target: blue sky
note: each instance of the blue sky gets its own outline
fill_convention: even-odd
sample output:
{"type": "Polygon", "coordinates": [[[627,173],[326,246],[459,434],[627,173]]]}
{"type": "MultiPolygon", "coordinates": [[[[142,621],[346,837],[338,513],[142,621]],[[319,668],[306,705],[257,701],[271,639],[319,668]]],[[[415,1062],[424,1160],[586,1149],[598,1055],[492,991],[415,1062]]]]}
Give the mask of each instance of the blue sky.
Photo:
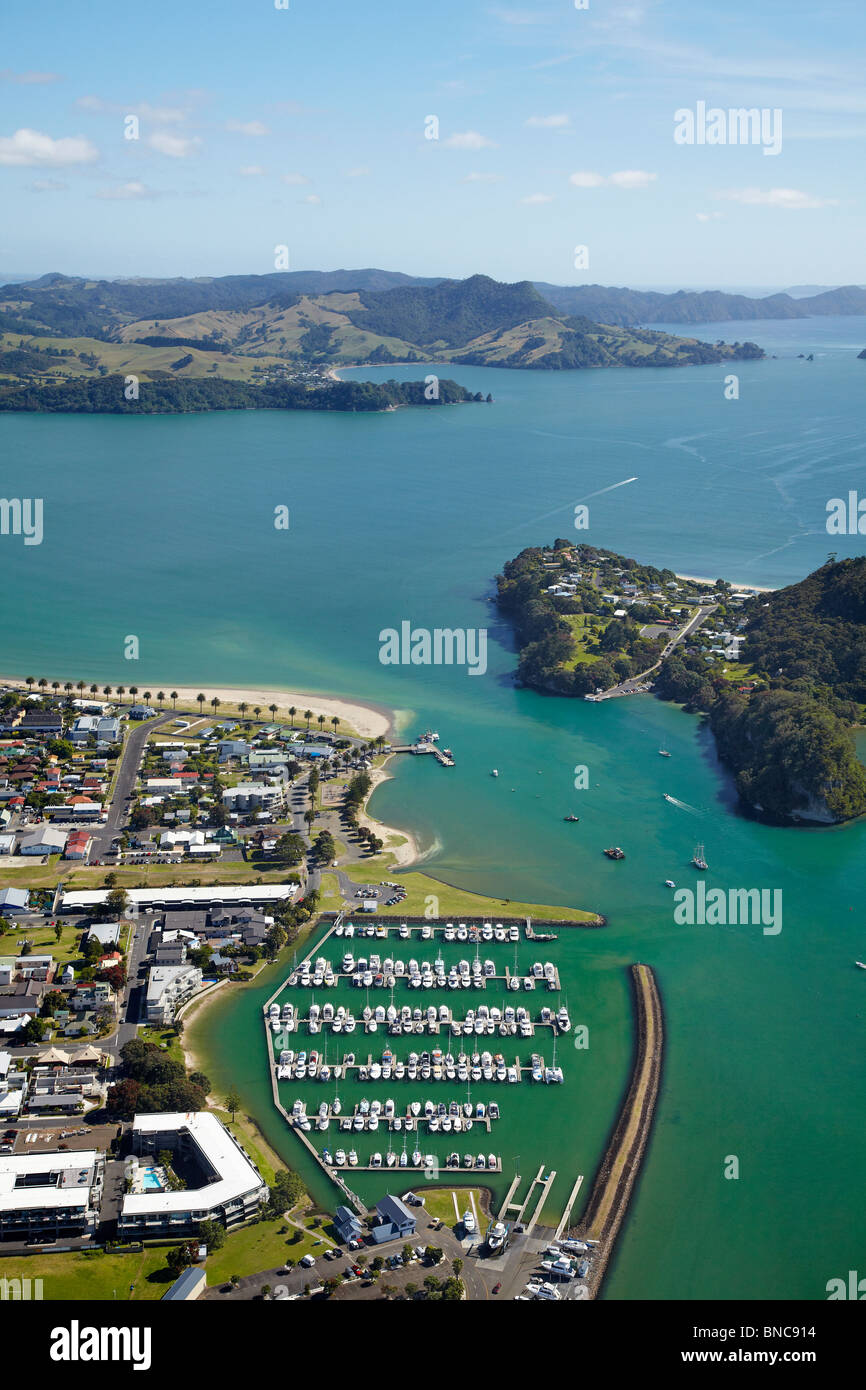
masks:
{"type": "Polygon", "coordinates": [[[586,11],[567,0],[509,5],[447,0],[428,5],[400,0],[293,0],[281,11],[269,0],[150,0],[143,6],[45,0],[4,15],[0,81],[0,187],[5,215],[0,236],[0,276],[56,270],[97,275],[210,275],[273,271],[275,245],[287,245],[291,269],[377,266],[419,274],[629,285],[771,286],[866,282],[863,259],[866,90],[863,81],[866,8],[861,0],[725,0],[590,0],[586,11]],[[673,112],[698,104],[782,110],[782,150],[767,156],[759,144],[675,144],[673,112]],[[139,139],[124,139],[125,117],[138,118],[139,139]],[[425,120],[438,118],[438,139],[425,139],[425,120]],[[574,267],[577,245],[588,247],[588,266],[574,267]]]}

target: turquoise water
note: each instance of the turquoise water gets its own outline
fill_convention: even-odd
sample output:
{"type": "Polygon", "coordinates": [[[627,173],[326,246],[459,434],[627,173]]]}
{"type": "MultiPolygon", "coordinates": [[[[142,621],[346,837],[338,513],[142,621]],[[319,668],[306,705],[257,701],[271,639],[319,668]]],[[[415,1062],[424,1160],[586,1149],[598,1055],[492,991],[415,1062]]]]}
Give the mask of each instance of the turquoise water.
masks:
{"type": "MultiPolygon", "coordinates": [[[[704,336],[752,337],[780,358],[738,365],[740,400],[726,401],[722,368],[549,374],[453,368],[454,377],[495,397],[495,404],[361,417],[239,413],[157,418],[0,416],[6,496],[44,496],[45,539],[41,548],[0,540],[5,606],[2,669],[38,677],[159,686],[257,683],[354,695],[404,711],[409,729],[437,728],[458,759],[454,770],[407,758],[372,800],[375,815],[415,829],[432,852],[426,868],[447,881],[517,899],[579,905],[606,913],[605,931],[569,933],[560,944],[572,1018],[584,1013],[597,1042],[561,1108],[523,1131],[521,1169],[535,1156],[557,1167],[562,1201],[576,1171],[592,1174],[620,1101],[631,1049],[626,964],[638,958],[655,966],[666,1010],[668,1048],[653,1140],[605,1295],[612,1298],[822,1298],[827,1280],[858,1266],[865,1237],[859,1190],[864,1164],[863,974],[852,967],[866,950],[863,899],[864,826],[794,831],[759,826],[736,814],[730,783],[697,721],[648,697],[593,706],[514,690],[512,640],[490,603],[493,574],[524,545],[569,535],[574,504],[632,476],[638,480],[591,498],[589,540],[683,572],[774,585],[798,579],[834,550],[856,554],[852,540],[826,536],[825,503],[862,479],[862,412],[866,320],[840,319],[778,324],[727,325],[704,336]],[[777,937],[753,927],[676,927],[664,878],[688,885],[695,843],[706,844],[709,885],[782,888],[785,926],[777,937]],[[408,619],[417,626],[489,628],[489,672],[476,679],[455,668],[382,667],[378,660],[378,632],[408,619]],[[140,636],[139,663],[122,660],[125,635],[140,636]],[[612,842],[626,847],[626,862],[608,864],[600,850],[612,842]],[[273,529],[274,506],[290,506],[290,531],[273,529]],[[589,790],[573,790],[575,765],[589,767],[589,790]],[[722,1177],[730,1154],[740,1159],[739,1180],[722,1177]]],[[[295,1162],[297,1147],[271,1115],[258,1004],[276,985],[272,982],[211,1013],[205,1049],[211,1076],[237,1082],[281,1152],[295,1162]]],[[[502,1116],[503,1157],[517,1156],[502,1116]]]]}

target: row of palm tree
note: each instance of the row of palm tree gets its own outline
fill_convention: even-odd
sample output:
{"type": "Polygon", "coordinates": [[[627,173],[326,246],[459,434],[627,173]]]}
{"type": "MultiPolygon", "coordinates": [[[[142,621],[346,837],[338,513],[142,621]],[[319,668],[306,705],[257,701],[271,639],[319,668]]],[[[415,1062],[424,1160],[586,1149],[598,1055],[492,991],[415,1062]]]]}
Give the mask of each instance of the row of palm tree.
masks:
{"type": "MultiPolygon", "coordinates": [[[[128,687],[104,685],[101,693],[107,698],[114,693],[122,704],[127,688],[133,703],[139,692],[139,687],[132,685],[128,687]]],[[[30,690],[35,684],[44,694],[49,684],[46,678],[28,676],[25,681],[30,690]]],[[[158,691],[156,697],[161,711],[166,699],[171,698],[173,710],[179,697],[177,691],[172,691],[168,697],[163,691],[158,691]]],[[[68,681],[62,684],[68,697],[74,689],[78,689],[80,696],[87,687],[84,681],[72,682],[68,681]]],[[[308,709],[303,713],[307,733],[315,713],[308,709]]],[[[222,703],[218,697],[213,697],[209,702],[215,714],[222,703]]],[[[202,712],[207,696],[200,692],[195,698],[202,712]]],[[[290,706],[288,711],[293,729],[298,707],[290,706]]],[[[336,734],[341,721],[335,714],[330,720],[336,734]]],[[[243,700],[238,707],[244,718],[250,706],[243,700]]],[[[61,683],[55,680],[49,683],[55,694],[61,689],[61,683]]],[[[321,730],[326,722],[326,716],[320,713],[316,718],[321,730]]],[[[99,691],[98,684],[92,683],[89,687],[90,694],[95,697],[99,691]]],[[[145,690],[142,697],[145,703],[149,703],[153,696],[151,691],[145,690]]],[[[274,719],[279,707],[273,703],[267,707],[274,719]]],[[[256,704],[252,709],[257,720],[262,712],[262,707],[256,704]]],[[[381,737],[376,742],[380,743],[384,741],[381,737]]]]}

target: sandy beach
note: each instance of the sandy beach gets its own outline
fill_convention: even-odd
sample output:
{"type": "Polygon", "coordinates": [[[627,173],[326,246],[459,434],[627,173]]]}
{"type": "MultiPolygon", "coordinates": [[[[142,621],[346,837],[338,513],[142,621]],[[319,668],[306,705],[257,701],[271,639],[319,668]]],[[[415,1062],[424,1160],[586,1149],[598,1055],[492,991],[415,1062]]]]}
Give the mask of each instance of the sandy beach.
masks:
{"type": "MultiPolygon", "coordinates": [[[[769,593],[777,591],[773,586],[762,586],[749,582],[728,581],[735,590],[753,590],[758,593],[769,593]]],[[[699,576],[677,573],[675,577],[695,583],[704,584],[713,587],[716,581],[705,576],[699,576]]]]}
{"type": "Polygon", "coordinates": [[[386,851],[393,854],[396,868],[405,868],[415,863],[422,856],[418,844],[411,832],[387,825],[372,818],[366,810],[370,798],[378,785],[392,778],[392,774],[387,769],[387,762],[370,772],[371,789],[363,810],[359,811],[358,818],[359,825],[368,827],[386,841],[386,851]],[[387,846],[387,838],[392,835],[405,836],[405,842],[393,847],[387,846]]]}
{"type": "Polygon", "coordinates": [[[188,1008],[180,1013],[184,1027],[179,1041],[187,1069],[191,1073],[203,1068],[190,1043],[189,1030],[191,1025],[199,1022],[206,1010],[217,1000],[225,999],[230,986],[227,982],[222,982],[205,993],[192,999],[188,1008]]]}
{"type": "MultiPolygon", "coordinates": [[[[289,706],[296,706],[295,722],[303,729],[305,722],[300,716],[307,708],[314,712],[310,727],[315,727],[315,717],[322,713],[328,720],[335,715],[361,737],[369,739],[388,735],[393,723],[389,714],[372,706],[338,698],[265,687],[180,686],[168,681],[150,681],[139,686],[139,700],[145,688],[152,690],[154,708],[156,692],[162,689],[167,695],[176,690],[180,704],[195,704],[199,692],[206,696],[204,712],[209,714],[209,701],[215,697],[225,704],[235,705],[245,702],[250,706],[249,714],[258,705],[267,716],[270,703],[277,705],[277,718],[287,720],[289,706]]],[[[0,683],[24,687],[24,679],[19,676],[0,676],[0,683]]],[[[35,685],[32,693],[54,694],[50,685],[43,692],[35,685]]],[[[72,692],[75,697],[90,698],[88,690],[72,692]]],[[[92,699],[105,700],[100,689],[92,699]]],[[[164,708],[170,712],[171,704],[167,699],[164,708]]],[[[326,724],[327,731],[332,732],[331,724],[326,724]]],[[[123,701],[129,704],[128,692],[123,701]]]]}

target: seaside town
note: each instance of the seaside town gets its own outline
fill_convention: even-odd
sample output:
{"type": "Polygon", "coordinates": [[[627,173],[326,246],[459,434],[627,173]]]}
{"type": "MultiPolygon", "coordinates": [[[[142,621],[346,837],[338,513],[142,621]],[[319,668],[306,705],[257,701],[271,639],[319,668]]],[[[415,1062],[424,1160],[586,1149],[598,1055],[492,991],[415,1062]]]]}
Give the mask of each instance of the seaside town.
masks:
{"type": "MultiPolygon", "coordinates": [[[[365,815],[366,799],[389,757],[426,754],[447,770],[455,756],[430,729],[408,744],[359,735],[336,714],[229,701],[169,694],[30,679],[0,689],[0,1234],[5,1279],[38,1278],[43,1259],[80,1279],[82,1261],[148,1269],[148,1295],[170,1299],[348,1297],[579,1299],[595,1297],[637,1169],[646,1131],[628,1141],[622,1182],[599,1182],[579,1227],[573,1214],[585,1175],[576,1174],[558,1224],[540,1222],[557,1171],[543,1167],[525,1183],[516,1171],[503,1201],[494,1201],[484,1175],[504,1171],[494,1138],[510,1084],[530,1088],[561,1083],[572,1027],[555,963],[557,928],[597,923],[588,912],[561,923],[517,916],[449,922],[424,916],[400,879],[376,879],[366,866],[388,862],[397,873],[408,841],[365,815]],[[185,1022],[199,1005],[252,982],[268,963],[291,959],[291,967],[263,1010],[275,1114],[331,1183],[333,1209],[321,1210],[273,1150],[237,1095],[218,1096],[184,1043],[185,1022]],[[355,1170],[382,1177],[379,1195],[360,1197],[345,1179],[355,1170]],[[419,1008],[410,990],[447,990],[451,1002],[419,1008]],[[502,1100],[471,1100],[474,1083],[502,1083],[502,1100]],[[405,1089],[405,1103],[384,1094],[396,1081],[405,1089]]],[[[654,999],[651,972],[634,983],[640,1017],[654,999]]]]}

